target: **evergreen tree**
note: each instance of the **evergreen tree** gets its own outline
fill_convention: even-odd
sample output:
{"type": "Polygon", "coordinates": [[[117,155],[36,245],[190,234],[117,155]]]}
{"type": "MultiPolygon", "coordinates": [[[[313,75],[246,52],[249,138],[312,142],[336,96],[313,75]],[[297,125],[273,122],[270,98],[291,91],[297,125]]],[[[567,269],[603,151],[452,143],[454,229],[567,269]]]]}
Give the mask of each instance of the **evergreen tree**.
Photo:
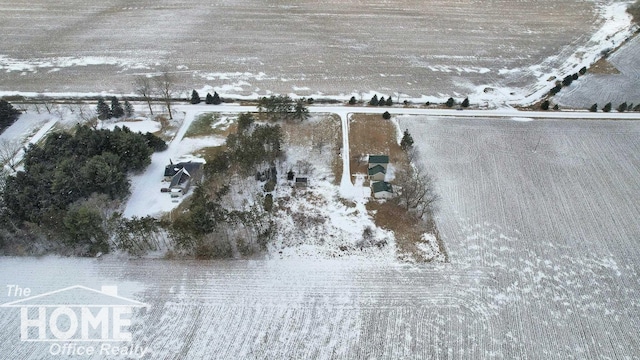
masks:
{"type": "Polygon", "coordinates": [[[393,105],[393,101],[391,96],[389,96],[386,101],[386,105],[385,103],[386,106],[391,106],[393,105]]]}
{"type": "Polygon", "coordinates": [[[378,99],[377,95],[374,95],[370,101],[369,104],[373,106],[377,106],[378,104],[378,99]]]}
{"type": "Polygon", "coordinates": [[[453,107],[455,101],[451,96],[446,102],[445,104],[446,106],[451,108],[452,107],[453,107]]]}
{"type": "Polygon", "coordinates": [[[467,108],[469,105],[469,99],[467,98],[465,98],[462,103],[461,105],[463,108],[467,108]]]}
{"type": "Polygon", "coordinates": [[[109,107],[105,102],[103,98],[99,98],[98,101],[96,112],[98,115],[98,119],[102,120],[106,120],[110,118],[111,118],[111,111],[109,107]]]}
{"type": "Polygon", "coordinates": [[[612,107],[612,105],[610,101],[609,103],[605,104],[605,106],[603,108],[603,112],[610,112],[612,107]]]}
{"type": "Polygon", "coordinates": [[[547,110],[549,109],[550,104],[549,100],[544,100],[546,101],[543,101],[541,105],[541,109],[546,111],[547,110]]]}
{"type": "Polygon", "coordinates": [[[213,98],[212,99],[212,103],[213,105],[217,105],[221,104],[222,100],[217,92],[214,92],[213,98]]]}
{"type": "Polygon", "coordinates": [[[619,105],[617,109],[619,111],[617,112],[622,112],[626,111],[628,107],[626,102],[623,102],[623,103],[619,105]]]}
{"type": "Polygon", "coordinates": [[[16,121],[19,116],[20,112],[12,106],[9,102],[4,100],[0,100],[0,133],[6,128],[12,125],[16,121]]]}
{"type": "Polygon", "coordinates": [[[192,92],[191,97],[191,101],[190,99],[191,104],[198,104],[202,101],[201,100],[198,92],[194,89],[192,92]]]}
{"type": "Polygon", "coordinates": [[[572,80],[574,80],[574,81],[578,79],[579,77],[578,73],[574,73],[573,75],[572,73],[572,80]]]}
{"type": "Polygon", "coordinates": [[[636,105],[635,104],[635,108],[634,106],[633,111],[638,112],[636,111],[640,111],[640,104],[636,105]]]}
{"type": "Polygon", "coordinates": [[[597,112],[598,107],[597,104],[598,103],[594,103],[590,108],[589,111],[592,112],[597,112]]]}
{"type": "Polygon", "coordinates": [[[213,96],[209,93],[207,93],[205,103],[208,104],[213,104],[213,96]]]}
{"type": "Polygon", "coordinates": [[[111,117],[114,118],[120,118],[124,116],[125,114],[124,110],[122,106],[119,102],[117,98],[114,95],[111,100],[111,117]]]}
{"type": "Polygon", "coordinates": [[[134,109],[130,102],[127,100],[125,100],[124,104],[124,108],[125,116],[128,118],[132,117],[134,114],[134,109]]]}
{"type": "Polygon", "coordinates": [[[349,103],[348,101],[349,105],[353,105],[356,104],[357,101],[356,100],[355,96],[352,96],[349,101],[349,103]]]}
{"type": "Polygon", "coordinates": [[[387,111],[385,111],[382,116],[384,118],[382,119],[389,120],[391,118],[391,114],[387,111]]]}
{"type": "Polygon", "coordinates": [[[293,117],[299,121],[303,121],[309,118],[309,111],[305,105],[305,100],[303,99],[298,99],[295,103],[293,117]]]}
{"type": "Polygon", "coordinates": [[[380,98],[377,105],[380,106],[384,106],[386,103],[386,101],[384,97],[380,97],[380,98]]]}
{"type": "Polygon", "coordinates": [[[562,84],[564,86],[570,86],[573,81],[574,80],[572,75],[568,75],[563,79],[562,84]]]}
{"type": "Polygon", "coordinates": [[[558,109],[559,111],[559,106],[560,105],[556,104],[553,106],[553,110],[557,111],[558,109]]]}
{"type": "Polygon", "coordinates": [[[557,84],[555,87],[550,90],[549,94],[553,96],[554,95],[561,91],[562,86],[561,84],[557,84]]]}
{"type": "Polygon", "coordinates": [[[408,131],[408,129],[406,129],[401,140],[401,141],[400,145],[402,149],[406,151],[407,150],[413,146],[414,142],[413,138],[412,137],[408,131]]]}
{"type": "Polygon", "coordinates": [[[582,67],[579,71],[580,76],[581,75],[583,75],[587,72],[587,68],[586,67],[582,67]]]}

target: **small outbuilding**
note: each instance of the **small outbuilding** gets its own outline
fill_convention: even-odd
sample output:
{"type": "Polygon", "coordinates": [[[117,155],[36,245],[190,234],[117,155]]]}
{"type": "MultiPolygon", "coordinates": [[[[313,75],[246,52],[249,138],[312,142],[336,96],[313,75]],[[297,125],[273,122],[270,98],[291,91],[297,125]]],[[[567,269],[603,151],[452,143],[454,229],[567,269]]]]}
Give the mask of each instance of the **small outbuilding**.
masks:
{"type": "Polygon", "coordinates": [[[374,198],[381,199],[387,199],[393,197],[393,189],[392,184],[389,183],[384,181],[377,181],[372,183],[372,193],[374,198]]]}
{"type": "Polygon", "coordinates": [[[295,187],[298,188],[307,188],[308,184],[308,179],[305,177],[296,177],[295,180],[295,187]]]}

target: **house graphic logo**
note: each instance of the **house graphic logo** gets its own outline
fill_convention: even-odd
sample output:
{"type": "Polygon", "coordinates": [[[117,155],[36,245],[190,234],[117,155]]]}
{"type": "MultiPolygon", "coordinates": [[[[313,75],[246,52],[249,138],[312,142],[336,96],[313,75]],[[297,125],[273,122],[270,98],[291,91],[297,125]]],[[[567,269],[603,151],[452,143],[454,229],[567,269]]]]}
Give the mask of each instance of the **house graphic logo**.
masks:
{"type": "Polygon", "coordinates": [[[132,340],[132,336],[129,331],[134,309],[139,308],[149,308],[147,304],[119,296],[117,286],[103,286],[98,290],[79,285],[75,285],[62,289],[20,299],[0,305],[5,308],[20,308],[20,340],[27,342],[121,342],[128,342],[132,340]]]}

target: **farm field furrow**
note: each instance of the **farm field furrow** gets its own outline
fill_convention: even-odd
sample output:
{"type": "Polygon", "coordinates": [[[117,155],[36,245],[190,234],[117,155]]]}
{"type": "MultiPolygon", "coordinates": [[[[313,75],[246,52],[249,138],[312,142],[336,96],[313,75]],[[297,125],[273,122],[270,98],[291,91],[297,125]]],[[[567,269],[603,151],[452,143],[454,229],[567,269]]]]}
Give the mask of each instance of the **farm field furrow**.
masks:
{"type": "Polygon", "coordinates": [[[177,76],[180,89],[213,87],[220,92],[242,95],[263,94],[268,91],[305,96],[325,94],[333,95],[366,93],[377,91],[388,94],[399,92],[412,97],[469,94],[487,87],[524,88],[554,72],[602,25],[600,2],[542,0],[534,2],[512,1],[428,1],[403,0],[399,2],[373,1],[245,1],[237,0],[206,2],[156,0],[84,2],[74,0],[46,1],[1,1],[4,21],[0,26],[3,48],[0,52],[0,91],[49,92],[101,92],[132,93],[133,75],[156,73],[164,67],[177,76]]]}

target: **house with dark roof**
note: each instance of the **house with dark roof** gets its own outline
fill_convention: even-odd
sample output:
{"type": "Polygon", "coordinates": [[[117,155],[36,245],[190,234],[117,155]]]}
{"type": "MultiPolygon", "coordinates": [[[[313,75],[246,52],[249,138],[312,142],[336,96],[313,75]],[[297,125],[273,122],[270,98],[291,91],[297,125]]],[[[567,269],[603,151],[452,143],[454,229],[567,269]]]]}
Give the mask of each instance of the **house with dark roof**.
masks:
{"type": "Polygon", "coordinates": [[[193,182],[199,182],[202,178],[202,163],[194,162],[183,162],[176,164],[166,165],[164,175],[165,181],[170,181],[169,190],[179,189],[181,193],[186,193],[193,182]]]}
{"type": "Polygon", "coordinates": [[[368,177],[370,181],[384,181],[387,169],[389,162],[389,156],[385,155],[369,155],[368,164],[368,177]]]}
{"type": "Polygon", "coordinates": [[[377,181],[372,183],[371,188],[372,186],[372,193],[374,198],[383,199],[387,199],[393,197],[393,189],[392,184],[389,183],[384,181],[377,181]]]}

